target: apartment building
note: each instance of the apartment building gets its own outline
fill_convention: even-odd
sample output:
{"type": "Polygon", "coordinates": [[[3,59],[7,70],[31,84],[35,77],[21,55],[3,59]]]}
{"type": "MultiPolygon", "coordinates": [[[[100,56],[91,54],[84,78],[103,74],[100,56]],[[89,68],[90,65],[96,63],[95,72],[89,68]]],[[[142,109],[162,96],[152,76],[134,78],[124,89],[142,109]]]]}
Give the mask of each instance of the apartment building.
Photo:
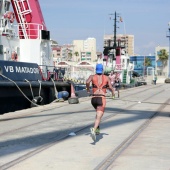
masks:
{"type": "MultiPolygon", "coordinates": [[[[116,42],[117,46],[119,41],[120,42],[122,47],[124,47],[126,49],[126,53],[130,56],[134,56],[134,35],[130,35],[126,34],[127,35],[121,34],[117,34],[116,37],[116,42]]],[[[114,35],[112,34],[108,34],[110,35],[104,35],[104,46],[108,46],[109,44],[107,43],[110,43],[110,46],[113,46],[114,40],[114,35]]]]}
{"type": "Polygon", "coordinates": [[[96,48],[96,39],[94,38],[88,38],[85,40],[73,40],[72,44],[70,44],[58,45],[54,40],[51,46],[52,48],[52,52],[54,60],[56,63],[62,61],[72,61],[77,62],[85,60],[87,60],[91,62],[97,61],[98,53],[97,55],[96,48]]]}
{"type": "Polygon", "coordinates": [[[61,53],[62,57],[62,61],[74,61],[73,58],[73,54],[74,46],[71,44],[64,44],[63,46],[62,44],[61,53]]]}
{"type": "Polygon", "coordinates": [[[60,61],[61,61],[61,49],[62,47],[58,45],[58,43],[57,42],[53,40],[51,46],[52,50],[52,54],[54,62],[56,63],[60,61]]]}
{"type": "Polygon", "coordinates": [[[74,46],[71,44],[66,44],[62,45],[62,46],[55,43],[52,43],[51,48],[52,46],[52,53],[54,61],[57,65],[58,62],[65,61],[74,61],[73,56],[73,50],[74,46]]]}
{"type": "Polygon", "coordinates": [[[96,49],[96,39],[94,38],[88,38],[85,40],[73,40],[73,47],[74,45],[73,54],[76,61],[80,61],[87,60],[93,62],[97,60],[96,49]]]}

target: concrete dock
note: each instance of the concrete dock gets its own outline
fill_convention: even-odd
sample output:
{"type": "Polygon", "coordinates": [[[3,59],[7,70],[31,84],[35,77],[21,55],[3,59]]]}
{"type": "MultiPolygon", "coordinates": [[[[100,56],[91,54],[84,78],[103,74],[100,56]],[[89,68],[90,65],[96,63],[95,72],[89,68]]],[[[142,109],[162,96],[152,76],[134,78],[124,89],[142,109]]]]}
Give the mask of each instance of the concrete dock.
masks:
{"type": "Polygon", "coordinates": [[[98,170],[102,169],[115,170],[170,170],[170,135],[169,131],[170,127],[170,84],[159,84],[155,85],[148,85],[121,90],[119,98],[112,99],[107,96],[107,103],[104,115],[100,126],[102,131],[97,137],[96,143],[91,140],[89,128],[93,126],[95,115],[95,111],[91,104],[90,97],[80,98],[80,104],[68,104],[68,102],[55,103],[48,105],[0,115],[0,170],[8,169],[13,170],[89,170],[98,170]]]}

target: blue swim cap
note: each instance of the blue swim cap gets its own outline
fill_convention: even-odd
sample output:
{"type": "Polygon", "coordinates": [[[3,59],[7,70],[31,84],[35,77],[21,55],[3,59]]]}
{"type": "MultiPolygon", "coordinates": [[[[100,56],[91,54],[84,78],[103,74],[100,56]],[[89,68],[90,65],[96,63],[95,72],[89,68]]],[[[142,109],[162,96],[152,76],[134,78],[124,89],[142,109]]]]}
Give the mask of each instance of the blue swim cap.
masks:
{"type": "Polygon", "coordinates": [[[96,73],[98,74],[102,74],[103,72],[103,65],[101,64],[97,64],[96,67],[96,73]]]}

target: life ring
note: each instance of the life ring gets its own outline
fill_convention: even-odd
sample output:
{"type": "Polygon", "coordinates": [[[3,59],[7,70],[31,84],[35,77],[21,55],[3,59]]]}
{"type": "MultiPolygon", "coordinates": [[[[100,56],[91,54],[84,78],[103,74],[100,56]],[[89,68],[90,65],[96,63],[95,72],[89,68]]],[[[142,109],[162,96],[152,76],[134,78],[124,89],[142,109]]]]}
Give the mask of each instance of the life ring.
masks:
{"type": "Polygon", "coordinates": [[[13,24],[15,17],[15,16],[14,12],[6,12],[8,13],[4,14],[4,18],[8,18],[11,24],[12,22],[13,24]]]}
{"type": "Polygon", "coordinates": [[[12,51],[11,58],[13,61],[17,61],[18,59],[17,53],[14,51],[13,53],[12,51]]]}

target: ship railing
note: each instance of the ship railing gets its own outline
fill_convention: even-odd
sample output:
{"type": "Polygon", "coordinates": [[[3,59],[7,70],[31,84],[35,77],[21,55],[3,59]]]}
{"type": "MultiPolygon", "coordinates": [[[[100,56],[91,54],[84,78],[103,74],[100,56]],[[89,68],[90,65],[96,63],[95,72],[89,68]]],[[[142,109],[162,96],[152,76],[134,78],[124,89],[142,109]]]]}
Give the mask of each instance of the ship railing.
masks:
{"type": "Polygon", "coordinates": [[[43,30],[43,25],[35,23],[27,23],[25,29],[27,33],[27,38],[24,38],[23,33],[23,26],[25,26],[25,24],[18,24],[17,27],[18,36],[22,39],[41,39],[41,30],[43,30]]]}
{"type": "Polygon", "coordinates": [[[123,63],[121,64],[116,64],[114,68],[115,71],[121,71],[127,69],[126,65],[123,63]]]}
{"type": "Polygon", "coordinates": [[[91,72],[93,71],[88,70],[86,71],[78,71],[70,72],[66,72],[65,76],[71,79],[73,79],[77,81],[79,80],[86,81],[89,76],[95,73],[91,72]]]}
{"type": "Polygon", "coordinates": [[[60,70],[62,69],[58,69],[54,66],[40,65],[39,66],[39,70],[42,77],[43,82],[44,81],[47,81],[51,79],[51,78],[56,81],[63,81],[64,76],[65,72],[65,71],[64,69],[60,70]]]}

